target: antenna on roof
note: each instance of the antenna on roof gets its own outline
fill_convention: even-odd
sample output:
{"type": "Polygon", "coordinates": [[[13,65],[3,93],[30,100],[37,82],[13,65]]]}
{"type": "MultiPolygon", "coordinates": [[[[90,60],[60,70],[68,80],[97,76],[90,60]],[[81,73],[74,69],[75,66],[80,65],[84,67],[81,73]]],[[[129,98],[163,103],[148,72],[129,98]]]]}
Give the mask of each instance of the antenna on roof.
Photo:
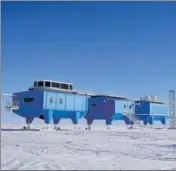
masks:
{"type": "Polygon", "coordinates": [[[169,93],[169,115],[170,125],[170,129],[176,129],[176,119],[175,106],[176,106],[175,101],[175,91],[174,90],[170,90],[169,93]]]}

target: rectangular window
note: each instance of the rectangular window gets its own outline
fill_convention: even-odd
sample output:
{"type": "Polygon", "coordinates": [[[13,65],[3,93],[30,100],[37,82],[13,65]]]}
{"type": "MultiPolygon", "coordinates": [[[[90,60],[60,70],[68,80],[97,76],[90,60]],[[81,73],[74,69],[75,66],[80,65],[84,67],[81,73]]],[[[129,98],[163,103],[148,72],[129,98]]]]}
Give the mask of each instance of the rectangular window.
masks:
{"type": "Polygon", "coordinates": [[[45,87],[50,87],[50,82],[46,81],[45,83],[45,87]]]}
{"type": "Polygon", "coordinates": [[[61,84],[61,89],[65,89],[68,90],[69,89],[69,85],[67,84],[61,84]]]}
{"type": "Polygon", "coordinates": [[[34,98],[24,98],[24,102],[30,102],[34,101],[34,98]]]}
{"type": "Polygon", "coordinates": [[[39,81],[38,83],[38,87],[43,87],[43,81],[39,81]]]}
{"type": "Polygon", "coordinates": [[[52,87],[55,88],[60,88],[60,84],[58,83],[52,82],[52,87]]]}
{"type": "Polygon", "coordinates": [[[92,106],[96,106],[96,104],[92,104],[92,106]]]}
{"type": "Polygon", "coordinates": [[[34,82],[34,87],[37,87],[37,81],[34,82]]]}
{"type": "Polygon", "coordinates": [[[73,90],[73,86],[71,84],[70,86],[70,90],[73,90]]]}

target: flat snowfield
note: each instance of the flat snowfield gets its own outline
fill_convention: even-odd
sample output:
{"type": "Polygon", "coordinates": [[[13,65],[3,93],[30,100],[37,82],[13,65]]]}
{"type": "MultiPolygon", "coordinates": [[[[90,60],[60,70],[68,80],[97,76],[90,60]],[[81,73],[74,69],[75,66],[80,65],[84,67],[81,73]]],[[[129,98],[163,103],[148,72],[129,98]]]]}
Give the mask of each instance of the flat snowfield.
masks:
{"type": "Polygon", "coordinates": [[[176,130],[163,129],[145,128],[128,129],[125,127],[118,127],[108,130],[104,127],[92,126],[92,130],[85,130],[85,126],[80,126],[80,129],[74,130],[72,125],[67,127],[66,125],[63,130],[57,131],[24,131],[20,130],[21,126],[2,125],[1,136],[1,167],[3,170],[8,169],[16,169],[20,170],[22,169],[37,170],[41,169],[64,170],[70,169],[74,170],[85,169],[89,169],[93,170],[100,169],[106,169],[110,170],[117,169],[160,169],[158,170],[167,169],[176,170],[176,130]]]}

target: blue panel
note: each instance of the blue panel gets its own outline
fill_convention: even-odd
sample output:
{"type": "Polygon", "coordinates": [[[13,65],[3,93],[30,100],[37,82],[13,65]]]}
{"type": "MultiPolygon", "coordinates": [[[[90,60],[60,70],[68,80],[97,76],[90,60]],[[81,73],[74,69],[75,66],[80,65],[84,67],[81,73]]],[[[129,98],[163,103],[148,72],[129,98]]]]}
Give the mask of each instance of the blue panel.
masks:
{"type": "Polygon", "coordinates": [[[152,114],[157,115],[167,115],[168,113],[168,105],[163,104],[151,103],[150,104],[150,114],[154,115],[152,114]]]}
{"type": "Polygon", "coordinates": [[[124,120],[124,115],[121,113],[116,113],[112,116],[112,120],[124,120]]]}
{"type": "Polygon", "coordinates": [[[57,93],[57,97],[56,108],[58,110],[65,110],[66,106],[66,93],[57,93]]]}
{"type": "Polygon", "coordinates": [[[105,119],[106,115],[105,113],[106,109],[106,106],[104,102],[104,99],[100,97],[101,98],[90,98],[89,101],[89,111],[88,116],[89,118],[98,119],[105,119]]]}
{"type": "MultiPolygon", "coordinates": [[[[87,115],[86,116],[87,121],[88,119],[88,123],[90,123],[90,120],[101,119],[112,119],[112,117],[115,112],[115,102],[114,100],[105,98],[98,97],[96,98],[90,98],[89,101],[89,111],[87,115]]],[[[110,121],[111,120],[107,121],[110,122],[110,121]]]]}
{"type": "Polygon", "coordinates": [[[45,123],[48,124],[53,123],[53,111],[49,111],[45,113],[45,111],[43,114],[45,123]]]}
{"type": "Polygon", "coordinates": [[[47,107],[47,92],[45,90],[43,93],[43,109],[46,109],[47,107]]]}
{"type": "Polygon", "coordinates": [[[43,108],[43,91],[35,90],[37,91],[27,91],[16,93],[13,94],[17,96],[17,100],[19,101],[20,105],[20,106],[19,110],[13,110],[13,112],[21,116],[26,117],[39,117],[41,112],[43,108]],[[24,98],[33,98],[34,100],[30,102],[24,102],[24,98]]]}
{"type": "Polygon", "coordinates": [[[88,108],[87,104],[88,106],[87,97],[86,96],[82,96],[82,100],[83,102],[82,107],[83,111],[86,111],[88,108]]]}
{"type": "Polygon", "coordinates": [[[69,111],[74,111],[74,103],[75,95],[71,94],[66,94],[66,110],[69,111]]]}
{"type": "Polygon", "coordinates": [[[115,111],[116,113],[120,113],[124,112],[124,105],[126,105],[125,101],[123,100],[115,100],[115,111]]]}
{"type": "Polygon", "coordinates": [[[57,109],[56,108],[56,93],[54,92],[48,92],[50,91],[46,92],[46,97],[45,95],[46,99],[46,109],[53,110],[57,109]]]}
{"type": "Polygon", "coordinates": [[[82,111],[83,107],[83,97],[80,95],[75,95],[75,111],[82,111]]]}
{"type": "Polygon", "coordinates": [[[139,101],[141,102],[138,101],[136,102],[135,103],[135,114],[145,114],[149,115],[150,113],[150,109],[149,102],[139,101]]]}

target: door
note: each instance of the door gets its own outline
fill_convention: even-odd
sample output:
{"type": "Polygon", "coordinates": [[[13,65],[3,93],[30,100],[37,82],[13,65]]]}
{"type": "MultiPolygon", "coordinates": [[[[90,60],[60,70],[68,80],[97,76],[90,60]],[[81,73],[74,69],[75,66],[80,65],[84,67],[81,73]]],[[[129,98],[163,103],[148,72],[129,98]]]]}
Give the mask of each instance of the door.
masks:
{"type": "Polygon", "coordinates": [[[56,103],[56,109],[59,110],[65,110],[66,108],[66,93],[57,93],[57,97],[55,98],[57,98],[56,103]]]}
{"type": "Polygon", "coordinates": [[[46,92],[46,100],[47,98],[46,103],[46,109],[51,110],[51,109],[54,110],[56,109],[56,93],[52,92],[46,92]]]}

